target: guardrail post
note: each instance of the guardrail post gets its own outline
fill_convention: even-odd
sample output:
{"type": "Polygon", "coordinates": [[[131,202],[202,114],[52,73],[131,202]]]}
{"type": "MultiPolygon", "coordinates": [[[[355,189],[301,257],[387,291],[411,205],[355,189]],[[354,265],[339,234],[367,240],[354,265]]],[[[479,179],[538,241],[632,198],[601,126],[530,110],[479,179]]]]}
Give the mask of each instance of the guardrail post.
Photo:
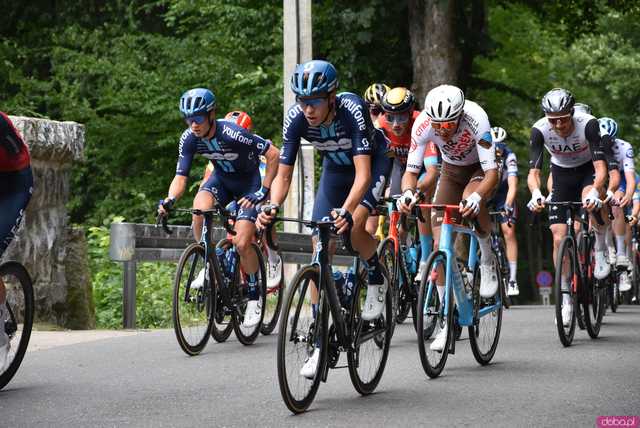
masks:
{"type": "Polygon", "coordinates": [[[123,291],[123,328],[128,329],[135,329],[136,325],[136,268],[137,262],[134,260],[124,262],[123,291]]]}

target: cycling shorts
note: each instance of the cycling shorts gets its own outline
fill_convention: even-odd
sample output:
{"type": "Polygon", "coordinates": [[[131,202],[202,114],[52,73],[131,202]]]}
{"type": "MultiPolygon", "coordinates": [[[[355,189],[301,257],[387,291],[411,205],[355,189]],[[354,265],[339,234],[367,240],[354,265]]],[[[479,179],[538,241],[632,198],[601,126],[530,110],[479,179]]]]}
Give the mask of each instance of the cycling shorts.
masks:
{"type": "Polygon", "coordinates": [[[22,219],[26,207],[33,193],[33,176],[30,166],[19,171],[5,172],[0,172],[0,205],[0,257],[1,257],[15,236],[22,219]]]}
{"type": "MultiPolygon", "coordinates": [[[[588,186],[594,184],[595,172],[593,163],[590,161],[580,166],[571,168],[566,168],[560,167],[552,163],[551,166],[551,173],[553,181],[552,195],[551,202],[557,202],[569,201],[574,202],[581,202],[583,189],[588,186]]],[[[550,207],[549,224],[560,224],[566,222],[566,211],[556,206],[550,207]]]]}
{"type": "MultiPolygon", "coordinates": [[[[462,199],[464,190],[469,183],[473,181],[481,181],[484,177],[484,172],[479,163],[463,166],[453,165],[443,161],[440,177],[434,195],[434,204],[458,205],[462,199]]],[[[444,213],[442,210],[436,210],[432,215],[432,225],[435,227],[441,225],[444,213]]],[[[455,212],[452,216],[456,222],[459,222],[459,213],[455,212]]]]}
{"type": "MultiPolygon", "coordinates": [[[[342,207],[353,185],[355,177],[355,170],[354,166],[346,167],[337,167],[325,157],[313,209],[312,220],[319,221],[329,216],[332,209],[342,207]]],[[[375,212],[376,206],[383,196],[385,185],[389,176],[392,162],[390,158],[386,156],[386,150],[379,150],[372,155],[371,176],[371,184],[360,204],[366,207],[371,215],[375,212]]]]}
{"type": "MultiPolygon", "coordinates": [[[[216,168],[204,184],[201,185],[200,191],[206,191],[212,194],[215,198],[223,207],[235,200],[238,200],[251,193],[258,191],[261,187],[261,178],[258,168],[254,173],[230,174],[222,174],[216,168]]],[[[237,220],[245,220],[255,222],[257,218],[257,207],[251,208],[239,208],[237,215],[237,220]]]]}

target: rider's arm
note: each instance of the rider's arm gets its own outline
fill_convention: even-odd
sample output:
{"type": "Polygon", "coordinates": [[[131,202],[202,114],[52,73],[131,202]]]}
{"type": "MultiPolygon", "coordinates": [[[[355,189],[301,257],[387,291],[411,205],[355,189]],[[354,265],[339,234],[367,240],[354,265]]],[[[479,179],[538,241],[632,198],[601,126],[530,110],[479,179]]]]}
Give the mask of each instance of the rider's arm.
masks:
{"type": "Polygon", "coordinates": [[[169,188],[168,194],[168,198],[171,199],[177,200],[182,197],[186,189],[187,185],[187,181],[188,177],[180,175],[176,175],[172,181],[169,188]]]}
{"type": "Polygon", "coordinates": [[[607,172],[609,167],[609,190],[616,190],[619,184],[619,173],[617,173],[618,166],[612,148],[613,141],[610,136],[606,134],[601,136],[599,125],[597,119],[593,118],[585,125],[585,137],[589,144],[595,171],[594,188],[603,195],[608,176],[607,172]]]}
{"type": "Polygon", "coordinates": [[[271,195],[270,199],[271,203],[276,205],[281,206],[285,200],[289,191],[293,174],[294,166],[280,163],[275,179],[274,179],[270,194],[271,195]]]}
{"type": "Polygon", "coordinates": [[[181,135],[179,146],[179,153],[175,176],[170,186],[168,194],[168,198],[179,199],[185,192],[187,185],[187,181],[192,163],[196,150],[197,143],[195,135],[188,129],[181,135]]]}
{"type": "Polygon", "coordinates": [[[407,160],[407,165],[402,178],[401,189],[403,193],[407,190],[415,191],[419,174],[422,168],[426,148],[429,143],[430,127],[430,121],[426,113],[422,112],[417,118],[412,125],[411,142],[410,148],[407,160]]]}
{"type": "Polygon", "coordinates": [[[277,173],[278,169],[280,151],[272,143],[267,150],[264,155],[266,159],[266,169],[264,178],[262,183],[263,187],[271,188],[277,173]]]}
{"type": "Polygon", "coordinates": [[[508,190],[506,198],[506,204],[512,207],[514,206],[517,191],[518,177],[518,173],[517,158],[514,152],[510,152],[506,159],[507,177],[508,190]]]}
{"type": "Polygon", "coordinates": [[[487,131],[477,143],[477,148],[480,165],[484,172],[484,177],[474,192],[477,193],[485,200],[495,188],[498,182],[498,172],[495,151],[495,146],[488,131],[487,131]]]}
{"type": "Polygon", "coordinates": [[[271,203],[280,206],[285,200],[289,191],[290,187],[295,163],[300,145],[301,136],[307,123],[302,111],[300,107],[296,104],[290,108],[286,115],[283,124],[283,145],[279,157],[279,166],[271,187],[270,196],[271,203]]]}
{"type": "MultiPolygon", "coordinates": [[[[423,193],[428,193],[431,188],[435,185],[439,175],[439,171],[437,166],[429,166],[426,170],[425,176],[418,183],[418,190],[423,193]]],[[[402,187],[403,190],[405,188],[404,185],[402,187]]],[[[404,176],[403,178],[403,184],[404,184],[404,176]]]]}
{"type": "Polygon", "coordinates": [[[531,129],[529,152],[529,166],[530,168],[527,179],[528,188],[532,194],[537,190],[539,193],[541,184],[540,174],[543,164],[543,156],[544,138],[540,130],[535,127],[531,129]]]}

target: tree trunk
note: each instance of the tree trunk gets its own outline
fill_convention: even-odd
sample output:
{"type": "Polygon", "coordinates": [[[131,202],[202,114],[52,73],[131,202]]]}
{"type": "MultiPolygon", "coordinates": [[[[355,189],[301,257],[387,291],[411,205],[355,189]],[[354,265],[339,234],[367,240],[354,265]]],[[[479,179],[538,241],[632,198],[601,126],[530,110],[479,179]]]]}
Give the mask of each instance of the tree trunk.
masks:
{"type": "Polygon", "coordinates": [[[409,0],[409,28],[414,77],[413,88],[419,100],[423,100],[429,90],[438,85],[446,83],[451,84],[458,84],[461,61],[461,51],[458,46],[455,27],[458,4],[458,0],[409,0]]]}

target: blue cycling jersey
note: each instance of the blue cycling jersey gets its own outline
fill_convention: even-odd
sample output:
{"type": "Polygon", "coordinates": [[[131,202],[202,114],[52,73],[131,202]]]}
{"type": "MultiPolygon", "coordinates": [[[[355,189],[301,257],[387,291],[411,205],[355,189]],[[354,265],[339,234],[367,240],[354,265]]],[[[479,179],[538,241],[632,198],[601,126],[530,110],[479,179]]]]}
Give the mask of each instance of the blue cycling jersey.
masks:
{"type": "Polygon", "coordinates": [[[336,95],[336,116],[332,123],[327,126],[312,127],[308,123],[300,106],[296,104],[289,109],[285,117],[283,125],[283,146],[280,157],[280,164],[294,165],[302,137],[311,143],[329,162],[329,166],[346,167],[353,167],[353,157],[360,155],[374,155],[379,150],[386,150],[386,141],[383,133],[374,127],[363,100],[357,95],[345,92],[336,95]]]}
{"type": "Polygon", "coordinates": [[[251,133],[237,124],[222,120],[216,120],[216,130],[214,136],[210,139],[197,137],[190,129],[185,130],[180,139],[178,161],[175,175],[188,176],[194,156],[197,153],[212,161],[215,165],[215,173],[225,174],[254,172],[258,170],[260,162],[260,156],[267,152],[271,143],[259,136],[251,133]]]}

